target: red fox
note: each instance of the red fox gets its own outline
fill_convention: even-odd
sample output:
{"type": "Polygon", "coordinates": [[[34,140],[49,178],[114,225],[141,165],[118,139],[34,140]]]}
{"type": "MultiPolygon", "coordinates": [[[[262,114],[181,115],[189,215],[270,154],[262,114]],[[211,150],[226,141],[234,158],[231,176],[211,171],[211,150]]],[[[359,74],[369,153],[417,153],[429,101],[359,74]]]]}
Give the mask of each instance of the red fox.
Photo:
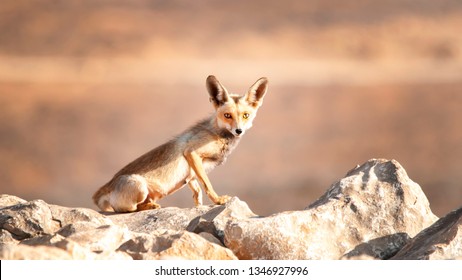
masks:
{"type": "Polygon", "coordinates": [[[193,193],[193,198],[196,206],[202,205],[202,198],[201,185],[212,202],[216,204],[224,204],[231,198],[227,195],[217,196],[207,175],[213,168],[223,163],[239,142],[244,133],[251,127],[253,121],[267,91],[268,83],[267,78],[260,78],[250,87],[247,93],[241,96],[229,93],[216,77],[211,75],[206,80],[206,86],[212,103],[215,109],[215,113],[191,127],[170,141],[144,154],[117,172],[111,180],[100,188],[93,196],[94,203],[103,211],[130,212],[160,208],[156,201],[188,185],[193,193]]]}

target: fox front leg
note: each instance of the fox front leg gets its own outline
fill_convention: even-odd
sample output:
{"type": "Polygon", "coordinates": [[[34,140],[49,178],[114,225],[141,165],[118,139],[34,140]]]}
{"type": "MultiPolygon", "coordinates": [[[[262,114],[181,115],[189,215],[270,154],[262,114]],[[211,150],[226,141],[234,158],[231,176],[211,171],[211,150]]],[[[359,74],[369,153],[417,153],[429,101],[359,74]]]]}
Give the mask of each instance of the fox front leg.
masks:
{"type": "Polygon", "coordinates": [[[226,195],[222,196],[218,196],[214,190],[210,181],[206,173],[202,164],[202,158],[194,151],[185,151],[184,155],[188,163],[195,173],[198,180],[202,182],[204,188],[207,195],[213,203],[221,205],[229,201],[231,197],[226,195]]]}

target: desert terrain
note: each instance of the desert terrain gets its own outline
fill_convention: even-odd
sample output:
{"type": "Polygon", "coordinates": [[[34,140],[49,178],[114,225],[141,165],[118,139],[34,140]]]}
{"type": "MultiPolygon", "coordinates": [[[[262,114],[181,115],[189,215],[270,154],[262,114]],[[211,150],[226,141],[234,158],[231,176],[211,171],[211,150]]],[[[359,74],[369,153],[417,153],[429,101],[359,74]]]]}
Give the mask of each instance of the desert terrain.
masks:
{"type": "MultiPolygon", "coordinates": [[[[328,1],[168,1],[157,0],[111,1],[21,1],[3,1],[0,8],[0,193],[16,195],[28,200],[37,199],[71,207],[93,207],[90,196],[123,166],[140,155],[170,139],[212,112],[205,87],[205,78],[212,73],[232,92],[242,93],[261,76],[269,77],[270,88],[254,124],[225,164],[212,172],[210,178],[217,192],[240,197],[258,214],[267,215],[286,210],[300,210],[323,194],[329,186],[357,165],[373,158],[395,159],[403,165],[411,179],[419,184],[427,195],[435,214],[441,215],[460,206],[462,194],[462,131],[459,124],[462,116],[462,2],[454,0],[328,1]]],[[[159,202],[163,206],[192,207],[191,190],[185,188],[159,202]]]]}

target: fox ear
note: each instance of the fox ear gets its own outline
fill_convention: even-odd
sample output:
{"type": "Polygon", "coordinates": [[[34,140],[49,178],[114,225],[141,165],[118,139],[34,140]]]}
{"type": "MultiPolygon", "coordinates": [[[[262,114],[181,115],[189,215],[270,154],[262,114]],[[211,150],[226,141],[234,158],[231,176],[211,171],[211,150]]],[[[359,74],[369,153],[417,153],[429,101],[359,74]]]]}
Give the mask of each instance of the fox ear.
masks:
{"type": "Polygon", "coordinates": [[[267,91],[268,85],[268,79],[264,77],[256,81],[250,88],[246,96],[246,100],[251,106],[258,107],[262,105],[263,98],[267,91]]]}
{"type": "Polygon", "coordinates": [[[219,82],[215,76],[211,75],[207,77],[206,84],[206,85],[208,92],[210,96],[210,101],[213,102],[214,106],[217,107],[225,103],[229,100],[229,96],[227,91],[225,87],[219,82]]]}

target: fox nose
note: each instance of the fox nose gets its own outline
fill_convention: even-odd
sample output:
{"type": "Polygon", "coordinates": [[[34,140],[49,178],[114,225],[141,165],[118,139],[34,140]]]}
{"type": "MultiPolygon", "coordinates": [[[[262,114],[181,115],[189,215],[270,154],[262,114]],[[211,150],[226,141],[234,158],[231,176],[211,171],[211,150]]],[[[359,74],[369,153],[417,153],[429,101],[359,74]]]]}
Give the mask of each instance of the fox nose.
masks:
{"type": "Polygon", "coordinates": [[[235,131],[238,135],[242,134],[243,130],[242,132],[242,129],[236,129],[235,131]]]}

